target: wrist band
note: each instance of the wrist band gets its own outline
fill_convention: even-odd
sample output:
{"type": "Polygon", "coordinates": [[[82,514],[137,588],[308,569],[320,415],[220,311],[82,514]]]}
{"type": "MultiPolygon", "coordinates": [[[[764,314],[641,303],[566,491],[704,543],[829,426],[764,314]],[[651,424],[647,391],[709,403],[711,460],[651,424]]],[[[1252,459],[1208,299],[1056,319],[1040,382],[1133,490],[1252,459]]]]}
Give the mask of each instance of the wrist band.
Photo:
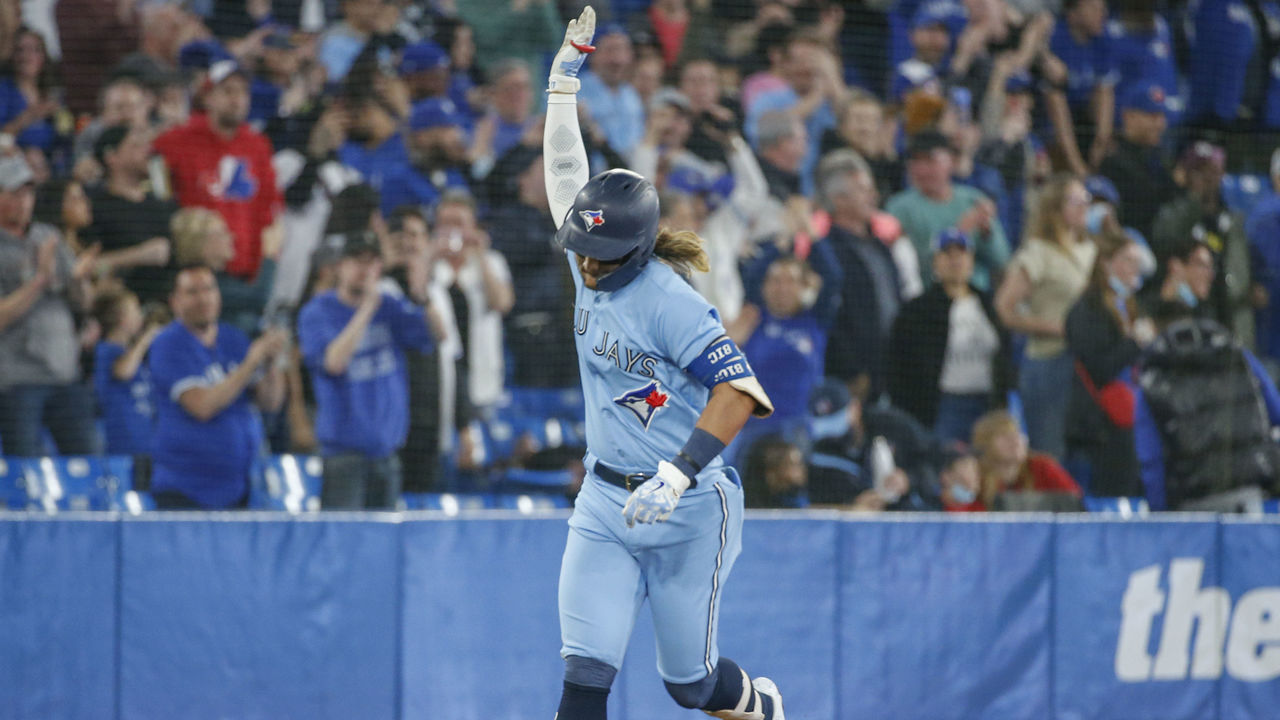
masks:
{"type": "Polygon", "coordinates": [[[677,454],[671,462],[692,481],[690,487],[696,487],[696,475],[725,449],[725,444],[709,432],[699,428],[695,428],[686,444],[677,454]]]}

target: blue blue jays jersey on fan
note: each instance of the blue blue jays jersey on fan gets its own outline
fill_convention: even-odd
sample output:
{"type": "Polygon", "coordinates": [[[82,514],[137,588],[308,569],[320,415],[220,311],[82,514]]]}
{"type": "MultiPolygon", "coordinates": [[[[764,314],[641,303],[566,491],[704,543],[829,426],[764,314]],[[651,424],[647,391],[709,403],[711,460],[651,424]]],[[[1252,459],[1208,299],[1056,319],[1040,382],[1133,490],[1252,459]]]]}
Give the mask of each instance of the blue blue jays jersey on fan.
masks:
{"type": "Polygon", "coordinates": [[[1189,71],[1190,94],[1188,114],[1193,119],[1214,118],[1227,121],[1235,120],[1245,92],[1246,75],[1251,57],[1258,43],[1257,27],[1248,5],[1238,0],[1197,0],[1187,8],[1192,21],[1186,24],[1192,52],[1189,71]]]}
{"type": "Polygon", "coordinates": [[[156,424],[154,440],[152,490],[178,490],[207,508],[227,507],[239,501],[247,491],[249,473],[263,436],[262,425],[250,403],[247,390],[208,421],[200,421],[180,406],[178,398],[189,389],[213,386],[225,379],[246,357],[249,346],[249,339],[232,325],[220,324],[214,347],[206,347],[183,325],[175,320],[158,334],[149,351],[149,365],[153,381],[156,424]]]}
{"type": "Polygon", "coordinates": [[[1068,72],[1066,94],[1068,103],[1075,112],[1088,107],[1096,86],[1116,83],[1118,76],[1112,63],[1110,43],[1105,33],[1084,44],[1077,43],[1066,22],[1058,22],[1050,39],[1050,51],[1066,65],[1068,72]]]}
{"type": "Polygon", "coordinates": [[[1179,90],[1177,69],[1174,61],[1171,34],[1167,23],[1162,17],[1156,16],[1154,31],[1150,32],[1130,32],[1118,21],[1108,22],[1107,33],[1113,66],[1118,75],[1115,93],[1117,98],[1125,97],[1128,88],[1142,81],[1154,82],[1165,91],[1168,124],[1172,126],[1179,122],[1185,109],[1179,90]]]}
{"type": "Polygon", "coordinates": [[[355,308],[342,302],[333,290],[316,296],[303,307],[299,317],[299,345],[305,362],[311,373],[316,397],[316,436],[325,455],[356,452],[375,458],[385,457],[403,445],[408,429],[408,386],[403,347],[426,352],[433,346],[423,309],[402,298],[385,295],[344,373],[331,376],[322,365],[327,346],[342,332],[356,312],[355,308]]]}
{"type": "MultiPolygon", "coordinates": [[[[586,406],[586,428],[589,453],[611,467],[624,472],[654,472],[660,461],[669,461],[683,447],[708,401],[709,390],[684,370],[725,332],[717,311],[670,267],[654,259],[628,285],[611,292],[600,292],[586,288],[572,253],[567,253],[576,286],[574,330],[586,406]]],[[[699,477],[720,473],[722,462],[719,458],[708,464],[699,477]]],[[[689,492],[707,491],[713,483],[701,483],[689,492]]]]}
{"type": "Polygon", "coordinates": [[[154,413],[152,407],[150,369],[143,363],[131,379],[122,381],[115,378],[111,367],[127,351],[124,346],[108,341],[100,341],[95,348],[94,387],[99,409],[103,421],[107,453],[128,455],[147,454],[151,452],[154,413]]]}

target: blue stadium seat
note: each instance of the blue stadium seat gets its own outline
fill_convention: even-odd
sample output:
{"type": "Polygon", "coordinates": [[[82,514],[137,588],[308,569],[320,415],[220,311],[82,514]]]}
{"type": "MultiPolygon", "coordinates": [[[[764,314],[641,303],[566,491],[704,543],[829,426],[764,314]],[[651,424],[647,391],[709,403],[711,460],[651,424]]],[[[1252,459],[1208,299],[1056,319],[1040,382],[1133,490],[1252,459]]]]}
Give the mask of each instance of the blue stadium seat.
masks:
{"type": "Polygon", "coordinates": [[[1086,511],[1092,513],[1115,515],[1125,518],[1146,517],[1150,512],[1148,502],[1142,497],[1109,497],[1085,496],[1083,500],[1086,511]]]}
{"type": "Polygon", "coordinates": [[[517,510],[523,514],[532,514],[571,507],[569,501],[561,495],[541,494],[501,494],[495,497],[497,508],[517,510]]]}
{"type": "Polygon", "coordinates": [[[26,506],[31,509],[39,509],[48,512],[63,510],[107,510],[118,509],[117,499],[128,479],[116,477],[108,468],[104,458],[93,456],[52,456],[27,460],[25,472],[26,506]]]}
{"type": "Polygon", "coordinates": [[[1271,499],[1263,502],[1263,514],[1280,514],[1280,499],[1271,499]]]}
{"type": "Polygon", "coordinates": [[[480,494],[424,493],[402,493],[402,500],[405,510],[430,510],[441,511],[449,515],[456,515],[460,512],[492,508],[495,503],[493,496],[480,494]]]}
{"type": "Polygon", "coordinates": [[[262,470],[262,487],[260,492],[251,492],[250,506],[254,509],[279,510],[295,514],[318,511],[320,507],[320,496],[322,483],[323,461],[319,456],[309,455],[281,454],[272,456],[267,459],[262,470]]]}
{"type": "Polygon", "coordinates": [[[6,508],[16,510],[25,509],[27,500],[26,481],[26,474],[27,460],[14,457],[0,457],[0,502],[6,508]]]}
{"type": "Polygon", "coordinates": [[[1228,208],[1238,212],[1247,217],[1256,203],[1271,192],[1271,185],[1270,180],[1266,175],[1243,174],[1233,175],[1224,175],[1221,185],[1223,199],[1228,208]]]}

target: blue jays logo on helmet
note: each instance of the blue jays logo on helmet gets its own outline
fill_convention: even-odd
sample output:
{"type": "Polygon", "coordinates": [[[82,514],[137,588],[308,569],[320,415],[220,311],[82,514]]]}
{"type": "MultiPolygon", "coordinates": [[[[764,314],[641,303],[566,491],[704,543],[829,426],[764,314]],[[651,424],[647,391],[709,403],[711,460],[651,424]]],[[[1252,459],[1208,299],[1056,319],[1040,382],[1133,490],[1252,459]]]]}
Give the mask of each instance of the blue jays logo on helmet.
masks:
{"type": "Polygon", "coordinates": [[[666,407],[670,395],[661,391],[660,382],[653,380],[643,386],[629,391],[614,399],[615,403],[631,411],[647,431],[652,420],[659,410],[666,407]]]}
{"type": "Polygon", "coordinates": [[[598,226],[603,225],[605,221],[602,210],[583,210],[578,213],[584,222],[585,229],[589,232],[598,226]]]}

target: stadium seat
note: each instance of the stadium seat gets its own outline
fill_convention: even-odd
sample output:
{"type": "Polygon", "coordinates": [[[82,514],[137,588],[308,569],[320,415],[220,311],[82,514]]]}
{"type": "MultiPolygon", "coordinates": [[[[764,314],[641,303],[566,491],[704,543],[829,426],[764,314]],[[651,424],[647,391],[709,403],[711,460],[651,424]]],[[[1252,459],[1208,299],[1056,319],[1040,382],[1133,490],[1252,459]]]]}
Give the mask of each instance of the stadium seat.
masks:
{"type": "Polygon", "coordinates": [[[1264,501],[1263,506],[1263,514],[1280,514],[1280,499],[1273,499],[1264,501]]]}
{"type": "Polygon", "coordinates": [[[426,493],[402,493],[403,510],[428,510],[441,511],[450,516],[456,515],[463,511],[470,511],[490,508],[494,506],[495,502],[492,496],[480,494],[426,493]]]}
{"type": "Polygon", "coordinates": [[[1084,496],[1084,505],[1087,512],[1100,514],[1115,515],[1125,518],[1145,517],[1149,514],[1150,510],[1147,500],[1140,497],[1112,497],[1084,496]]]}
{"type": "Polygon", "coordinates": [[[563,495],[540,494],[501,494],[496,497],[496,506],[501,509],[514,509],[525,515],[571,507],[568,501],[563,495]]]}
{"type": "Polygon", "coordinates": [[[585,414],[585,403],[583,394],[579,388],[557,389],[531,388],[510,388],[509,399],[498,411],[502,414],[534,418],[560,418],[572,421],[580,422],[585,414]]]}
{"type": "Polygon", "coordinates": [[[1230,174],[1223,176],[1221,187],[1223,200],[1230,210],[1236,211],[1247,217],[1256,203],[1271,192],[1270,180],[1265,175],[1243,174],[1234,175],[1230,174]]]}
{"type": "Polygon", "coordinates": [[[250,507],[254,509],[280,510],[295,514],[318,511],[320,507],[320,496],[322,483],[323,461],[319,456],[307,455],[282,454],[268,457],[262,470],[262,491],[251,493],[250,507]]]}
{"type": "Polygon", "coordinates": [[[129,480],[116,477],[108,468],[103,458],[92,456],[54,456],[28,459],[25,464],[25,475],[26,507],[52,513],[62,510],[109,510],[118,508],[116,500],[120,495],[121,487],[129,480]]]}
{"type": "Polygon", "coordinates": [[[27,497],[25,471],[26,467],[26,460],[17,458],[0,457],[0,500],[8,509],[19,510],[26,508],[27,497]]]}

